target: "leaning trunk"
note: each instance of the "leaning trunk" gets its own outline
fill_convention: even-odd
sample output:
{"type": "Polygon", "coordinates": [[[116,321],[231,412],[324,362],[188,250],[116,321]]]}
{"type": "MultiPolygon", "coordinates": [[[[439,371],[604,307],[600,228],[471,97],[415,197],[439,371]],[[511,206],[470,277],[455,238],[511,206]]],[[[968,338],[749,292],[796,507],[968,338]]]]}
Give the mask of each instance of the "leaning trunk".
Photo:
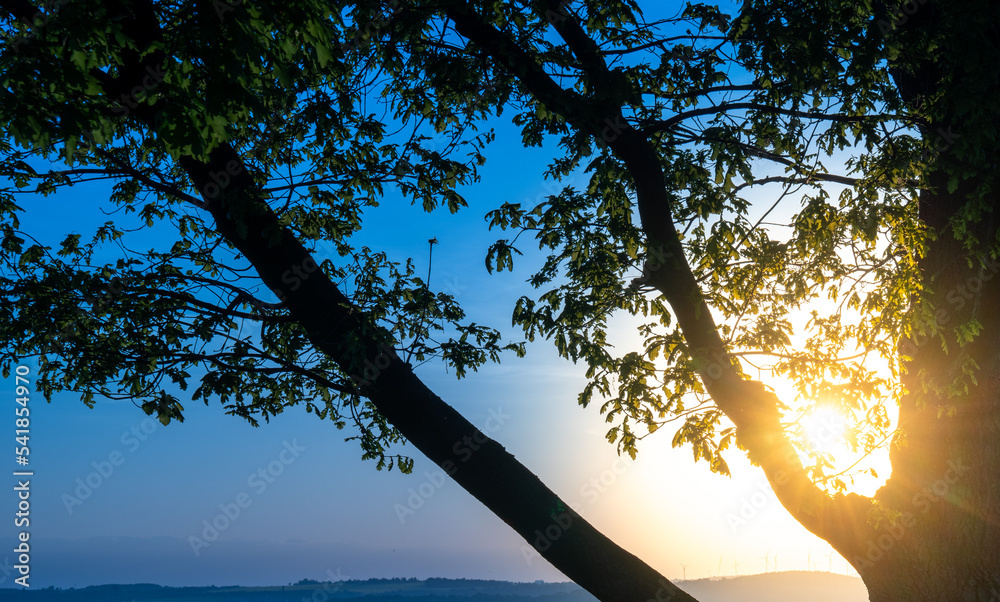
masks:
{"type": "MultiPolygon", "coordinates": [[[[305,247],[280,223],[276,214],[255,195],[244,171],[233,178],[233,193],[208,203],[219,233],[239,249],[270,288],[280,294],[294,319],[305,329],[316,348],[331,356],[347,374],[352,374],[361,391],[389,421],[416,447],[528,542],[538,554],[603,602],[696,602],[643,561],[614,543],[580,516],[498,443],[491,439],[430,390],[392,350],[391,345],[380,342],[359,311],[322,272],[316,272],[294,289],[286,288],[283,277],[295,266],[307,265],[312,261],[305,247]],[[240,225],[232,218],[234,206],[239,208],[240,225]]],[[[183,157],[180,162],[201,189],[210,182],[211,173],[239,158],[231,147],[223,146],[214,151],[208,164],[183,157]]]]}
{"type": "MultiPolygon", "coordinates": [[[[358,385],[360,391],[415,447],[444,469],[454,480],[510,526],[554,566],[604,602],[636,602],[649,601],[696,602],[643,561],[610,540],[582,518],[504,448],[479,430],[423,384],[409,366],[392,352],[391,342],[379,339],[378,331],[321,270],[289,287],[288,276],[316,263],[302,244],[264,200],[234,146],[222,142],[205,159],[182,155],[178,160],[198,190],[210,190],[220,173],[233,174],[221,194],[205,198],[205,206],[215,220],[216,230],[251,263],[264,283],[279,295],[291,315],[307,333],[315,348],[329,355],[358,385]]],[[[130,53],[117,78],[98,72],[108,104],[126,97],[148,71],[170,59],[162,49],[130,53]]],[[[187,131],[195,127],[171,106],[168,93],[139,104],[129,113],[129,118],[160,136],[166,131],[187,131]]],[[[142,50],[151,41],[163,40],[153,7],[148,1],[135,3],[120,18],[121,35],[128,36],[142,50]]],[[[37,10],[29,1],[6,7],[12,17],[30,20],[37,10]]]]}

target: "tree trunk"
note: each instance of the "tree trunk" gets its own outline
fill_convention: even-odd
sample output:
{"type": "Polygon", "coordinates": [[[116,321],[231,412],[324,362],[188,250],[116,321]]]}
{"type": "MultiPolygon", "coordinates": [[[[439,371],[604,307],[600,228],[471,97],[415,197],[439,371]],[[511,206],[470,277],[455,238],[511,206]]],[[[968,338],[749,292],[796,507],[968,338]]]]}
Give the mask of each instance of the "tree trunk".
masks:
{"type": "MultiPolygon", "coordinates": [[[[875,497],[881,522],[847,556],[865,581],[872,602],[907,601],[1000,601],[1000,458],[1000,270],[1000,259],[991,259],[988,252],[997,230],[992,213],[975,224],[971,232],[987,243],[971,254],[953,235],[949,221],[965,203],[977,180],[964,184],[952,195],[935,194],[947,184],[943,174],[938,174],[921,195],[922,219],[939,233],[921,263],[927,285],[921,302],[931,309],[931,334],[911,337],[899,346],[903,355],[912,357],[901,380],[906,389],[901,404],[898,429],[890,453],[893,469],[891,477],[875,497]],[[982,333],[966,344],[960,343],[960,331],[977,321],[982,333]]],[[[989,206],[996,207],[996,197],[988,196],[989,206]]]]}
{"type": "MultiPolygon", "coordinates": [[[[888,32],[888,43],[913,51],[921,60],[904,61],[890,70],[903,100],[924,123],[922,134],[931,150],[926,158],[932,170],[919,197],[919,216],[935,235],[919,265],[926,283],[915,311],[925,311],[927,332],[918,331],[900,343],[900,353],[910,358],[900,381],[905,388],[899,414],[899,428],[890,451],[892,475],[875,497],[877,515],[887,518],[846,556],[864,578],[872,602],[938,600],[1000,602],[1000,405],[1000,255],[996,255],[1000,205],[995,182],[997,143],[995,134],[996,104],[991,101],[998,83],[996,5],[969,0],[951,3],[928,2],[888,32]],[[936,37],[937,51],[920,54],[920,41],[936,37]],[[956,69],[978,74],[972,78],[956,75],[956,69]]],[[[887,3],[878,2],[882,20],[888,18],[887,3]]]]}
{"type": "Polygon", "coordinates": [[[1000,413],[998,402],[997,330],[993,328],[985,334],[981,349],[993,348],[992,361],[976,374],[980,386],[972,388],[969,394],[950,398],[939,393],[922,394],[920,380],[939,379],[939,385],[956,378],[957,357],[924,366],[924,374],[918,374],[921,357],[940,355],[937,341],[928,341],[926,354],[919,350],[904,381],[911,392],[904,399],[900,414],[900,427],[891,452],[893,475],[876,496],[880,523],[848,558],[864,579],[872,602],[937,600],[996,601],[1000,599],[1000,491],[997,481],[1000,468],[1000,413]]]}
{"type": "MultiPolygon", "coordinates": [[[[282,298],[293,316],[307,332],[315,347],[331,356],[348,374],[355,375],[363,394],[417,448],[533,546],[538,553],[575,582],[604,602],[697,602],[647,564],[612,541],[587,522],[499,444],[488,437],[426,387],[403,360],[381,342],[356,309],[327,276],[318,270],[291,290],[282,278],[295,268],[312,261],[303,245],[282,225],[268,206],[253,194],[246,170],[241,170],[230,185],[231,193],[208,203],[220,233],[250,261],[264,282],[282,298]],[[231,215],[243,216],[239,227],[231,215]]],[[[207,164],[183,157],[180,162],[200,189],[211,182],[211,175],[239,158],[231,147],[224,146],[215,150],[207,164]]]]}

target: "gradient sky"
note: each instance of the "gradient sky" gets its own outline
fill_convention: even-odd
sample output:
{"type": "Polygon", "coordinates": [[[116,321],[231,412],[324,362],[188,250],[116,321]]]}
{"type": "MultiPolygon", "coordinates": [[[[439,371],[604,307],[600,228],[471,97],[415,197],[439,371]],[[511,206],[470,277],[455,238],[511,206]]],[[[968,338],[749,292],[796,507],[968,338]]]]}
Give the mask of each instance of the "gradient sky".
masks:
{"type": "MultiPolygon", "coordinates": [[[[37,394],[31,401],[31,529],[32,587],[80,587],[94,584],[147,582],[168,585],[281,585],[304,578],[434,577],[565,580],[561,574],[526,548],[526,543],[410,446],[404,449],[418,458],[412,475],[376,471],[343,432],[296,407],[257,429],[213,406],[191,402],[178,393],[186,408],[186,423],[163,426],[129,402],[100,401],[92,411],[71,394],[59,395],[48,405],[37,394]],[[225,526],[215,537],[204,531],[212,521],[225,526]],[[239,501],[244,505],[234,519],[225,516],[239,501]],[[194,549],[192,535],[209,544],[194,549]]],[[[689,448],[670,449],[671,429],[664,429],[642,443],[637,461],[621,459],[603,437],[607,427],[595,406],[578,408],[575,397],[584,385],[584,368],[559,359],[548,342],[532,344],[524,361],[511,356],[458,382],[439,364],[422,365],[417,372],[435,392],[495,438],[606,534],[671,578],[760,573],[777,558],[778,570],[847,570],[845,561],[792,520],[772,495],[761,472],[730,451],[731,479],[711,474],[706,464],[694,464],[689,448]]],[[[500,122],[481,184],[465,192],[471,206],[455,216],[426,213],[390,198],[368,218],[363,241],[400,261],[412,255],[422,274],[426,267],[428,238],[436,237],[431,285],[455,295],[473,321],[505,327],[515,299],[532,292],[524,280],[540,263],[536,253],[519,259],[514,273],[487,275],[483,260],[488,243],[510,235],[488,232],[483,214],[506,200],[533,205],[555,189],[541,177],[547,155],[537,149],[522,150],[518,130],[500,122]]],[[[53,197],[32,199],[21,229],[52,240],[109,219],[93,209],[108,193],[100,187],[77,186],[53,197]]],[[[0,532],[0,587],[14,587],[14,478],[8,475],[0,510],[5,515],[0,532]]],[[[13,376],[3,382],[4,407],[13,408],[13,376]]],[[[4,411],[8,432],[13,429],[14,411],[4,411]]]]}

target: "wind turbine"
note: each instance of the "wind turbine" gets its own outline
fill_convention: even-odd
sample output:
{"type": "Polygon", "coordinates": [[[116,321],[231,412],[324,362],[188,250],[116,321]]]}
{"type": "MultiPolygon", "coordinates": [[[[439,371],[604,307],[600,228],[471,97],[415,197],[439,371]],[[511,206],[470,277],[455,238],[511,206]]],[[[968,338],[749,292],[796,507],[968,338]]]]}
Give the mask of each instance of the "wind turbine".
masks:
{"type": "Polygon", "coordinates": [[[762,559],[765,560],[765,573],[767,573],[769,568],[769,561],[768,563],[770,549],[765,555],[765,557],[758,557],[758,559],[762,559]]]}

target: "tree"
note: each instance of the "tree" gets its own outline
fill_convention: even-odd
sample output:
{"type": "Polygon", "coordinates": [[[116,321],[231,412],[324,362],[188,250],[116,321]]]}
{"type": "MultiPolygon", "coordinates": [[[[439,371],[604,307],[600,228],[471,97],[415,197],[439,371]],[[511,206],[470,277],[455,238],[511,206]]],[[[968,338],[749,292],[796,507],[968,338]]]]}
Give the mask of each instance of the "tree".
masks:
{"type": "Polygon", "coordinates": [[[588,167],[595,173],[589,190],[529,211],[507,206],[496,213],[499,224],[541,229],[540,242],[557,251],[535,279],[543,285],[564,265],[569,282],[514,310],[527,332],[553,335],[562,353],[588,362],[592,379],[580,402],[597,392],[614,397],[603,409],[623,422],[608,435],[631,451],[636,422],[653,431],[667,415],[683,415],[686,392],[704,388],[715,406],[689,414],[674,439],[688,442],[719,471],[727,470],[720,455],[734,431],[714,429],[723,413],[736,426],[736,441],[765,471],[778,498],[797,520],[841,552],[863,576],[873,601],[903,599],[996,599],[997,565],[996,429],[998,425],[996,319],[997,228],[993,187],[996,101],[985,91],[995,89],[996,32],[970,17],[995,14],[996,5],[981,3],[840,4],[747,3],[731,27],[723,13],[701,5],[686,12],[721,31],[716,47],[667,46],[680,37],[624,35],[616,27],[648,32],[627,7],[591,7],[580,14],[555,1],[534,4],[565,44],[550,61],[541,35],[534,47],[505,33],[461,2],[448,5],[456,30],[516,76],[537,103],[539,121],[563,136],[568,161],[591,156],[590,139],[607,143],[588,167]],[[829,459],[814,453],[812,466],[804,466],[782,421],[788,403],[747,376],[736,356],[750,353],[774,357],[771,369],[794,378],[803,397],[846,413],[867,415],[871,430],[854,435],[867,450],[889,434],[880,395],[898,402],[898,426],[892,434],[893,475],[873,498],[847,493],[843,482],[824,473],[829,459]],[[785,241],[748,221],[742,189],[768,183],[811,187],[785,241]],[[644,353],[612,358],[603,346],[605,317],[614,306],[651,316],[644,353]],[[812,312],[805,351],[794,351],[789,310],[822,295],[840,304],[828,315],[812,312]],[[623,277],[637,246],[646,248],[645,274],[636,284],[654,289],[653,299],[636,296],[623,277]],[[828,174],[822,162],[846,147],[859,153],[848,162],[852,177],[828,174]],[[880,379],[862,360],[868,352],[888,358],[893,379],[880,379]],[[760,177],[752,160],[758,158],[784,165],[787,175],[760,177]],[[662,398],[652,385],[661,370],[650,362],[663,352],[669,356],[662,398]],[[627,59],[652,46],[669,57],[659,65],[627,59]],[[835,206],[820,182],[848,184],[835,206]],[[557,84],[547,64],[575,83],[573,91],[557,84]],[[730,77],[735,63],[751,77],[739,82],[730,77]],[[617,246],[598,241],[601,231],[614,232],[617,246]],[[638,212],[641,234],[632,229],[632,211],[638,212]],[[862,359],[839,357],[858,348],[862,359]]]}
{"type": "MultiPolygon", "coordinates": [[[[598,533],[518,463],[423,386],[398,352],[406,348],[418,361],[438,354],[461,375],[513,347],[491,329],[465,323],[455,302],[379,254],[349,246],[364,209],[391,185],[427,208],[462,206],[459,187],[473,182],[489,137],[474,130],[488,115],[514,109],[527,146],[558,140],[548,174],[557,179],[579,170],[590,176],[587,190],[566,189],[535,208],[506,204],[489,214],[494,226],[533,233],[550,256],[531,282],[546,291],[518,303],[513,315],[529,337],[551,337],[561,354],[589,367],[582,405],[597,397],[613,425],[608,438],[633,455],[642,436],[678,419],[676,437],[719,472],[729,471],[721,454],[733,442],[763,469],[785,509],[854,564],[874,600],[987,599],[998,594],[997,405],[997,229],[994,216],[996,35],[991,3],[746,3],[738,14],[699,4],[663,18],[646,18],[634,2],[434,2],[245,4],[69,3],[41,14],[27,2],[4,1],[12,20],[3,52],[5,146],[3,172],[15,188],[4,190],[4,360],[38,354],[42,392],[80,390],[88,404],[99,394],[135,397],[167,423],[184,410],[159,384],[166,379],[185,387],[195,366],[207,367],[192,398],[216,398],[253,423],[297,403],[356,431],[365,456],[385,465],[410,466],[387,447],[405,437],[528,540],[555,523],[563,534],[542,556],[602,600],[691,599],[598,533]],[[15,196],[105,176],[117,180],[113,202],[147,224],[170,223],[175,232],[169,248],[102,261],[102,243],[128,245],[126,230],[109,222],[90,242],[69,235],[57,251],[25,242],[17,230],[15,196]],[[873,498],[850,493],[828,456],[808,449],[794,419],[820,405],[857,418],[852,442],[865,453],[891,437],[892,476],[873,498]],[[615,357],[606,343],[608,317],[617,310],[646,317],[643,349],[615,357]],[[746,197],[754,189],[803,200],[783,231],[767,226],[746,197]],[[802,400],[784,399],[750,375],[751,359],[796,382],[802,400]],[[343,264],[313,262],[307,248],[321,238],[338,244],[343,264]],[[447,134],[466,160],[428,148],[426,126],[447,134]],[[379,122],[364,104],[366,90],[386,97],[393,117],[379,122]],[[797,325],[792,314],[819,297],[837,304],[797,325]],[[468,461],[455,457],[453,443],[467,437],[483,443],[468,461]],[[827,168],[843,150],[852,153],[846,175],[827,168]],[[885,358],[888,376],[865,362],[869,356],[885,358]],[[41,169],[39,158],[65,161],[64,169],[41,169]],[[435,343],[431,329],[451,337],[435,343]]],[[[489,249],[488,267],[512,266],[517,244],[508,238],[489,249]]]]}
{"type": "MultiPolygon", "coordinates": [[[[657,595],[692,600],[658,573],[599,533],[507,452],[420,383],[407,360],[439,356],[460,375],[510,348],[493,329],[462,323],[463,312],[448,295],[431,293],[409,265],[399,266],[381,253],[351,247],[349,237],[361,227],[362,210],[391,185],[429,211],[444,205],[453,212],[465,203],[455,187],[474,179],[483,139],[463,136],[475,116],[450,116],[420,95],[394,95],[391,110],[406,128],[431,115],[431,124],[452,134],[454,147],[471,155],[461,162],[428,147],[425,128],[390,140],[391,123],[376,120],[365,103],[368,90],[384,85],[371,65],[374,38],[386,31],[421,32],[423,10],[386,11],[376,4],[297,2],[263,6],[207,1],[188,6],[149,2],[67,3],[45,9],[15,0],[3,5],[10,15],[3,55],[5,141],[2,172],[11,184],[3,190],[3,366],[8,373],[13,360],[36,356],[40,392],[77,391],[89,406],[100,396],[134,399],[164,423],[183,419],[183,404],[166,390],[166,382],[185,390],[197,370],[193,400],[219,400],[229,412],[255,424],[297,403],[342,428],[351,422],[365,458],[408,471],[413,462],[387,448],[405,438],[528,540],[555,526],[562,535],[540,554],[602,599],[635,599],[657,595]],[[107,178],[116,181],[110,201],[120,216],[97,229],[89,240],[73,233],[53,247],[32,242],[18,228],[16,194],[49,194],[57,188],[107,178]],[[147,252],[134,251],[129,225],[147,231],[137,241],[148,246],[158,223],[170,225],[171,237],[147,252]],[[308,249],[321,239],[334,242],[344,264],[314,261],[308,249]],[[451,330],[441,342],[430,337],[445,325],[451,330]]],[[[486,94],[487,104],[509,95],[509,84],[486,94]]],[[[470,89],[461,94],[468,107],[483,99],[470,89]]]]}

